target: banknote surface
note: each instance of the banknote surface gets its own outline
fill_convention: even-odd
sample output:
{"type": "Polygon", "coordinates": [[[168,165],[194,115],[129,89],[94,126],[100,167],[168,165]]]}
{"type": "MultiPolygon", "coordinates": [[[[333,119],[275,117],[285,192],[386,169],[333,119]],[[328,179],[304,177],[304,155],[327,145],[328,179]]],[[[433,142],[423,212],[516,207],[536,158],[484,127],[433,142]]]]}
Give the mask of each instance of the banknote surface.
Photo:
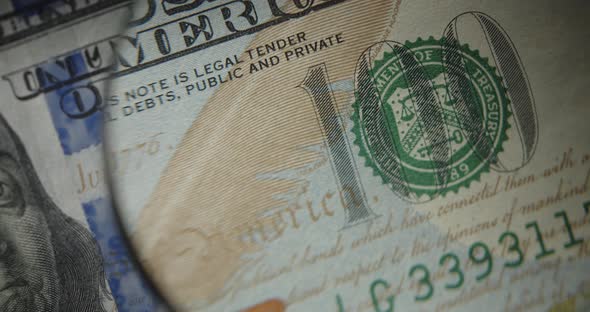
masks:
{"type": "Polygon", "coordinates": [[[113,189],[125,225],[143,265],[165,296],[180,310],[250,311],[514,311],[528,310],[581,311],[588,309],[589,264],[590,155],[587,89],[590,65],[585,54],[590,36],[586,21],[590,6],[583,1],[460,1],[260,0],[196,1],[138,1],[131,25],[117,43],[116,66],[105,111],[106,144],[113,189]]]}
{"type": "Polygon", "coordinates": [[[120,231],[105,180],[102,141],[104,83],[100,81],[111,64],[110,41],[124,26],[129,14],[128,1],[1,1],[0,32],[0,92],[2,99],[0,106],[0,260],[0,311],[154,311],[158,309],[158,301],[134,267],[120,231]]]}

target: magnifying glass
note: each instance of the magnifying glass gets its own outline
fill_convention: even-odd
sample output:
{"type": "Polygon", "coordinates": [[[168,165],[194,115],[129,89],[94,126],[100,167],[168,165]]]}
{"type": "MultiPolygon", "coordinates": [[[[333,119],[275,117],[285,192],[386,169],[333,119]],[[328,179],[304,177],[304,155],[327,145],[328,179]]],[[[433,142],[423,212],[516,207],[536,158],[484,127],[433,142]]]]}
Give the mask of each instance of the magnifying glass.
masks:
{"type": "MultiPolygon", "coordinates": [[[[537,175],[554,162],[535,154],[540,150],[548,153],[555,139],[540,140],[541,119],[553,110],[534,101],[564,86],[532,86],[544,73],[536,62],[549,56],[550,52],[539,52],[526,36],[538,36],[538,31],[526,31],[543,16],[557,14],[579,20],[581,13],[540,10],[537,16],[513,17],[525,5],[515,4],[513,12],[490,2],[477,9],[461,4],[454,7],[414,2],[318,0],[152,1],[137,1],[127,31],[115,41],[116,68],[105,105],[105,143],[112,189],[121,222],[145,274],[173,309],[191,311],[382,311],[471,307],[469,302],[515,304],[510,294],[528,287],[507,282],[516,271],[538,266],[539,258],[558,259],[574,250],[559,243],[544,246],[541,226],[566,226],[584,218],[582,202],[575,212],[526,215],[519,210],[520,202],[536,201],[538,192],[551,192],[556,182],[537,175]]],[[[562,235],[567,246],[581,246],[584,229],[562,235]]],[[[588,139],[565,136],[570,145],[581,149],[588,139]]],[[[583,185],[583,173],[569,172],[567,176],[583,185]]],[[[573,264],[563,276],[586,272],[573,264]]],[[[532,283],[552,272],[526,278],[532,283]]],[[[562,127],[561,118],[549,127],[562,127]]],[[[567,298],[555,298],[554,305],[567,298]]]]}

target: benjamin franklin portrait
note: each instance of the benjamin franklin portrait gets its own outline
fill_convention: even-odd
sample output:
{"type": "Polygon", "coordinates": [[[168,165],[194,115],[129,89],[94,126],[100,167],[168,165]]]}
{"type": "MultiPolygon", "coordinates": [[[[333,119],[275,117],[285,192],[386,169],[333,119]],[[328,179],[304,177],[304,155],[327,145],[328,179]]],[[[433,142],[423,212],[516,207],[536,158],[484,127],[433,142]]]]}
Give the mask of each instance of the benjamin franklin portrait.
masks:
{"type": "Polygon", "coordinates": [[[88,230],[57,207],[44,189],[38,177],[24,146],[17,135],[0,114],[0,311],[7,312],[43,311],[84,312],[106,311],[102,304],[103,298],[109,297],[102,260],[98,246],[88,230]]]}

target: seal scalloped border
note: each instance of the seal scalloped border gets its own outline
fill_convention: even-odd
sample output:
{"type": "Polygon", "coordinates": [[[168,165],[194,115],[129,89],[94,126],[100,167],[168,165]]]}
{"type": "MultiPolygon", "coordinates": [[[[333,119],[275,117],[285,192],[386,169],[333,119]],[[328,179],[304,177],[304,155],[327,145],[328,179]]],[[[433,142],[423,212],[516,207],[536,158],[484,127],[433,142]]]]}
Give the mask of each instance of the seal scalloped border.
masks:
{"type": "MultiPolygon", "coordinates": [[[[505,116],[504,114],[505,125],[503,130],[500,134],[499,144],[496,148],[495,156],[504,151],[503,145],[508,139],[507,133],[510,128],[510,118],[512,114],[511,107],[511,103],[507,95],[507,89],[504,84],[501,76],[499,76],[495,67],[491,66],[487,57],[481,57],[479,50],[472,50],[466,43],[461,46],[463,52],[469,55],[480,62],[492,77],[496,80],[503,92],[499,95],[503,103],[505,103],[505,116]]],[[[352,104],[354,111],[350,118],[352,119],[353,123],[352,131],[355,137],[354,142],[360,149],[359,156],[365,159],[364,165],[372,169],[373,175],[381,177],[382,183],[392,188],[391,182],[381,173],[378,167],[374,162],[362,139],[359,114],[359,106],[355,90],[355,100],[352,104]]],[[[453,185],[441,188],[439,193],[420,189],[410,188],[411,192],[415,194],[418,198],[425,195],[432,199],[439,195],[444,196],[450,192],[457,194],[462,187],[468,189],[473,181],[479,182],[483,173],[489,173],[491,164],[487,159],[488,163],[476,172],[471,177],[453,185]]],[[[443,40],[437,40],[432,36],[425,40],[419,37],[415,42],[406,41],[405,46],[411,50],[424,45],[441,45],[443,40]]],[[[393,54],[385,51],[382,59],[375,61],[374,68],[381,68],[393,54]]],[[[476,155],[473,157],[480,157],[476,155]]]]}

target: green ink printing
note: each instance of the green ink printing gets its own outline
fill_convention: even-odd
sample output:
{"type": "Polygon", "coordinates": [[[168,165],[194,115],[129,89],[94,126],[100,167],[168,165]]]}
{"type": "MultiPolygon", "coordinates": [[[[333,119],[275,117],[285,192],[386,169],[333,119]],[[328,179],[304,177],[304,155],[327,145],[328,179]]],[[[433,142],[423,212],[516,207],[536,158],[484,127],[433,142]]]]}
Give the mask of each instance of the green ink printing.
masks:
{"type": "Polygon", "coordinates": [[[459,114],[454,107],[456,101],[448,90],[443,62],[443,50],[441,41],[430,38],[426,40],[419,39],[415,42],[406,42],[405,46],[412,51],[435,90],[442,108],[442,119],[447,130],[447,143],[450,149],[450,161],[446,168],[438,168],[432,156],[433,146],[429,146],[423,126],[417,114],[413,100],[417,91],[410,90],[399,56],[393,52],[384,52],[383,58],[374,62],[371,72],[374,86],[380,99],[380,109],[387,135],[383,140],[395,149],[395,155],[383,156],[384,152],[372,145],[366,127],[372,127],[376,123],[363,115],[357,89],[357,101],[353,104],[354,112],[352,116],[356,144],[360,149],[360,156],[365,159],[365,165],[373,169],[374,175],[378,176],[395,191],[395,184],[405,184],[410,192],[419,198],[424,195],[431,199],[438,194],[444,195],[450,191],[456,192],[462,187],[469,187],[470,183],[479,179],[481,174],[490,170],[490,159],[496,159],[496,155],[502,151],[502,145],[507,139],[506,131],[509,127],[508,119],[510,115],[508,98],[501,79],[494,68],[490,66],[487,59],[480,56],[478,51],[470,50],[466,44],[461,47],[466,72],[469,77],[473,98],[478,100],[479,115],[492,146],[492,155],[487,159],[480,157],[468,140],[462,125],[459,114]],[[403,181],[392,181],[387,172],[390,163],[399,163],[403,181]],[[446,174],[446,181],[440,184],[441,170],[446,174]]]}

